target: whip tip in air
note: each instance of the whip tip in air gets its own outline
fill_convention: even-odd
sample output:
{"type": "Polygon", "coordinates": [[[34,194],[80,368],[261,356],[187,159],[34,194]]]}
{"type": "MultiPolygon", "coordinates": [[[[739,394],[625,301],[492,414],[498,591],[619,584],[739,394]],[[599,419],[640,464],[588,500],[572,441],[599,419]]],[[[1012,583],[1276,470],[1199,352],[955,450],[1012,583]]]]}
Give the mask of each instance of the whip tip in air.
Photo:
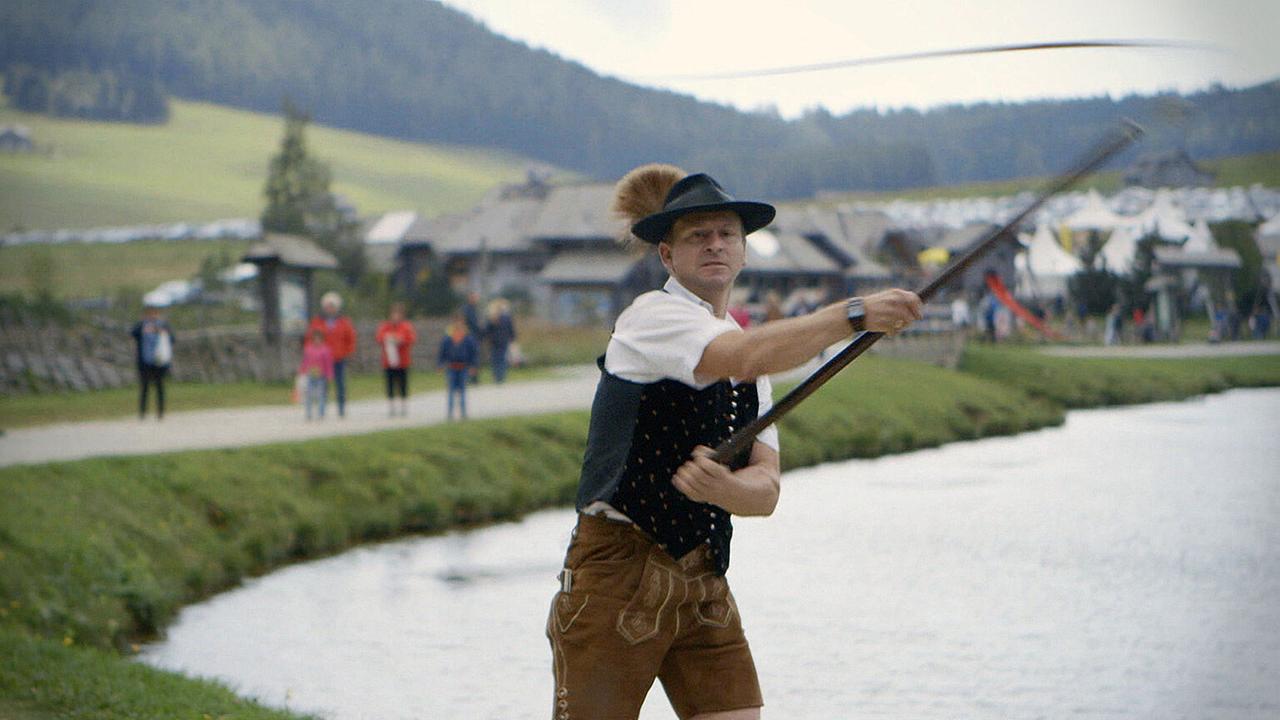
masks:
{"type": "Polygon", "coordinates": [[[1121,125],[1121,131],[1131,139],[1136,139],[1145,133],[1145,129],[1139,124],[1130,118],[1122,117],[1120,121],[1121,125]]]}

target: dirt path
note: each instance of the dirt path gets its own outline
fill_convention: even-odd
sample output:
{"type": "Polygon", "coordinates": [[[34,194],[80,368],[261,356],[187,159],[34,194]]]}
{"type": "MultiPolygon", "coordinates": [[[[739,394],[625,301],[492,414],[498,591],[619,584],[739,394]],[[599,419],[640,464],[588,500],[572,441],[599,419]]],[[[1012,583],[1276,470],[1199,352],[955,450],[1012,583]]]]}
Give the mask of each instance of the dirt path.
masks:
{"type": "MultiPolygon", "coordinates": [[[[130,419],[68,423],[10,430],[0,437],[0,466],[5,466],[106,456],[157,453],[181,450],[233,447],[367,433],[392,429],[424,426],[445,422],[446,395],[443,390],[411,396],[407,417],[388,417],[386,402],[382,399],[348,403],[346,418],[339,421],[332,406],[325,420],[306,422],[299,406],[270,406],[170,413],[163,421],[130,419]]],[[[472,419],[589,408],[599,373],[593,365],[561,369],[555,378],[500,385],[489,384],[471,387],[467,394],[469,415],[472,419]]]]}
{"type": "MultiPolygon", "coordinates": [[[[330,417],[318,422],[304,422],[302,409],[295,406],[273,406],[171,413],[164,421],[127,419],[59,424],[11,430],[0,436],[0,466],[118,455],[148,454],[181,450],[232,447],[358,434],[441,423],[445,418],[445,392],[439,391],[412,396],[408,417],[388,417],[384,399],[349,402],[346,419],[338,420],[330,407],[330,417]]],[[[472,387],[468,392],[469,415],[473,418],[495,417],[589,408],[599,374],[594,365],[564,368],[556,378],[496,386],[491,384],[472,387]]],[[[1047,347],[1041,352],[1062,357],[1185,358],[1254,355],[1280,355],[1280,341],[1207,344],[1065,347],[1047,347]]]]}

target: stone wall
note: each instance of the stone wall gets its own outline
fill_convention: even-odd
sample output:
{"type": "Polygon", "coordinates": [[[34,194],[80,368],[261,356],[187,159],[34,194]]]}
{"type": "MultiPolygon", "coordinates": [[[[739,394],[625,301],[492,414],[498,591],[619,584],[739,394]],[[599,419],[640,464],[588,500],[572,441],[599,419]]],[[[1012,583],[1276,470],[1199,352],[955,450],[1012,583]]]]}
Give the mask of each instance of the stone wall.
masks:
{"type": "MultiPolygon", "coordinates": [[[[67,327],[0,312],[0,396],[52,391],[84,391],[133,385],[137,382],[135,344],[129,333],[131,326],[100,320],[67,327]]],[[[276,345],[266,343],[256,328],[176,330],[171,378],[180,381],[221,382],[286,380],[292,376],[300,359],[301,339],[293,338],[276,345]]],[[[348,372],[375,372],[381,368],[380,350],[374,340],[377,322],[357,322],[357,351],[348,362],[348,372]]],[[[415,366],[434,367],[438,341],[444,332],[445,320],[414,320],[419,337],[413,352],[415,366]]]]}

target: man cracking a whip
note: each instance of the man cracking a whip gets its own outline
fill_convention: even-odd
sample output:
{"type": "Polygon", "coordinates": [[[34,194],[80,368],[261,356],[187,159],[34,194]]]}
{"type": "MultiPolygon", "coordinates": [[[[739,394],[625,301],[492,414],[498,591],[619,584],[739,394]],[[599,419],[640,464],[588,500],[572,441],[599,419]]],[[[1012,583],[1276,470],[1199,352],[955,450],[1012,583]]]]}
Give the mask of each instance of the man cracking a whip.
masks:
{"type": "Polygon", "coordinates": [[[656,677],[680,718],[731,720],[759,718],[763,701],[752,657],[727,580],[733,515],[771,515],[780,496],[780,471],[777,429],[770,425],[740,455],[718,462],[711,450],[773,405],[768,375],[795,368],[853,332],[896,333],[921,317],[922,303],[917,294],[898,288],[840,301],[806,315],[743,329],[726,312],[731,290],[747,259],[746,235],[770,224],[776,211],[770,204],[735,200],[713,178],[667,165],[646,165],[624,176],[615,190],[613,209],[631,223],[631,235],[654,246],[670,277],[662,289],[642,294],[619,317],[603,358],[576,501],[579,514],[548,621],[555,680],[555,719],[635,718],[656,677]]]}

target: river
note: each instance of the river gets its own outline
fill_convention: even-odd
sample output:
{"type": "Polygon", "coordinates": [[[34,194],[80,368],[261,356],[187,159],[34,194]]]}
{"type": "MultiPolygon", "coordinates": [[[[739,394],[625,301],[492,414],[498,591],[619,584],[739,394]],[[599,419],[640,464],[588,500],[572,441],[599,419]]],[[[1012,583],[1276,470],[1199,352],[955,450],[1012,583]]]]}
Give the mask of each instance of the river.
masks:
{"type": "MultiPolygon", "coordinates": [[[[1277,718],[1280,708],[1280,389],[1234,391],[1185,402],[1071,412],[1064,426],[1014,437],[987,439],[874,460],[842,462],[786,473],[779,510],[769,519],[738,519],[731,579],[759,668],[768,718],[1277,718]]],[[[142,649],[143,663],[223,681],[243,696],[336,720],[432,718],[544,718],[550,716],[550,653],[542,630],[574,516],[559,509],[484,529],[361,547],[337,556],[285,568],[182,611],[164,641],[142,649]]],[[[641,718],[674,717],[656,684],[641,718]]]]}

